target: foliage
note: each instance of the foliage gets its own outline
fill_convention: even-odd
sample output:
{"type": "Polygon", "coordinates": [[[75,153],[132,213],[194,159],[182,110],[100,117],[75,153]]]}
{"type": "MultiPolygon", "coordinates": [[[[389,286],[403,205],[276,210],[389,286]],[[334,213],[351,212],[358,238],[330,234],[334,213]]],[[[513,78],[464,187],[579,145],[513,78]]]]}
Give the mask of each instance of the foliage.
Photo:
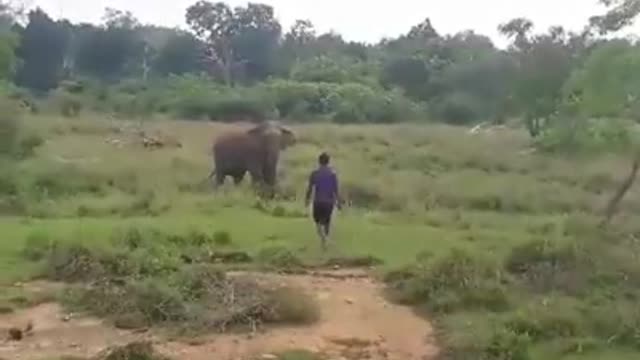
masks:
{"type": "Polygon", "coordinates": [[[62,75],[63,62],[68,42],[68,35],[63,23],[54,21],[40,8],[29,13],[29,23],[20,35],[21,38],[17,53],[22,60],[22,64],[16,76],[16,83],[20,85],[36,91],[47,91],[56,87],[62,75]]]}
{"type": "MultiPolygon", "coordinates": [[[[228,277],[221,268],[202,262],[182,264],[184,257],[179,250],[183,244],[177,244],[175,238],[169,237],[158,244],[158,238],[151,240],[147,237],[159,234],[143,234],[134,228],[123,234],[114,234],[123,248],[90,248],[79,243],[48,242],[39,235],[34,235],[33,240],[27,246],[38,244],[39,252],[25,248],[23,254],[33,260],[43,259],[44,273],[49,279],[81,284],[69,289],[64,299],[69,306],[110,318],[116,326],[123,328],[133,328],[171,325],[185,331],[223,331],[236,326],[255,326],[263,322],[303,324],[318,320],[317,306],[313,300],[296,288],[278,289],[265,288],[247,277],[228,277]]],[[[191,242],[199,252],[205,250],[209,242],[191,242]]]]}
{"type": "Polygon", "coordinates": [[[565,85],[564,94],[568,102],[574,100],[573,106],[581,116],[604,117],[612,117],[621,116],[639,119],[640,114],[635,101],[640,97],[640,48],[625,41],[613,41],[597,47],[586,60],[583,66],[575,71],[565,85]]]}
{"type": "Polygon", "coordinates": [[[431,119],[459,125],[468,125],[484,122],[502,124],[518,118],[538,144],[563,142],[572,128],[586,122],[569,120],[578,117],[636,117],[635,70],[636,45],[624,40],[605,40],[598,35],[614,32],[631,23],[640,8],[636,0],[602,0],[608,11],[593,17],[581,32],[570,32],[557,25],[534,35],[535,24],[527,18],[515,18],[498,26],[498,31],[512,41],[507,51],[497,49],[489,37],[467,30],[452,34],[440,34],[428,18],[408,28],[405,34],[373,44],[346,41],[337,32],[319,33],[310,20],[299,19],[284,33],[273,7],[258,2],[232,8],[228,3],[202,0],[188,7],[184,15],[190,31],[141,24],[130,12],[106,9],[102,24],[73,24],[65,20],[54,21],[41,9],[32,10],[25,28],[20,27],[10,6],[4,10],[8,30],[0,38],[0,77],[15,80],[16,84],[41,94],[52,90],[50,99],[28,101],[32,110],[56,111],[65,116],[76,116],[82,111],[109,112],[124,117],[148,117],[157,113],[190,119],[235,120],[258,120],[271,117],[302,121],[321,120],[344,123],[391,122],[431,119]],[[92,85],[68,88],[67,84],[79,82],[92,85]]]}

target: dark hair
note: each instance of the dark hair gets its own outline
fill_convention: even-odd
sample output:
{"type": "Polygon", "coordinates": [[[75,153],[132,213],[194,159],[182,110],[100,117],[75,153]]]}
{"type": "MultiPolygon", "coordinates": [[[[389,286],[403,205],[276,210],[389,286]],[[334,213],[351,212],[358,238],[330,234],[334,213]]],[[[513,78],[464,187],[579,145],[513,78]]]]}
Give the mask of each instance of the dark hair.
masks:
{"type": "Polygon", "coordinates": [[[323,152],[323,153],[319,155],[318,162],[322,165],[328,165],[330,161],[330,156],[326,153],[323,152]]]}

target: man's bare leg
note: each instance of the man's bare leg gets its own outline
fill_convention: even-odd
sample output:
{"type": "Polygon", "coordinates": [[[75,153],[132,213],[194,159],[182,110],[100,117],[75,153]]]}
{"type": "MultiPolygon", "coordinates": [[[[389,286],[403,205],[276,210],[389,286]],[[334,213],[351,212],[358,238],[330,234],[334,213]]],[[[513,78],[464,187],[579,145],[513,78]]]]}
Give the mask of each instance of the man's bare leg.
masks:
{"type": "Polygon", "coordinates": [[[318,236],[320,237],[322,249],[325,250],[326,250],[326,235],[325,231],[324,226],[318,223],[316,225],[318,236]]]}

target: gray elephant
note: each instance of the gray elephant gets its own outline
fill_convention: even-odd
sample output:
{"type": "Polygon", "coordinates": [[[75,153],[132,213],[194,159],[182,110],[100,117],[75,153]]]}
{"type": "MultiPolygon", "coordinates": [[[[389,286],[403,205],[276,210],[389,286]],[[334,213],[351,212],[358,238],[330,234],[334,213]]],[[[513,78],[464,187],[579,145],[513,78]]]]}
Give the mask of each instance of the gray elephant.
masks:
{"type": "Polygon", "coordinates": [[[216,139],[212,149],[215,166],[209,176],[209,180],[215,175],[215,186],[221,186],[227,176],[231,176],[236,184],[240,184],[248,171],[255,185],[266,185],[271,189],[275,188],[277,167],[281,151],[295,144],[296,140],[295,134],[289,129],[275,122],[265,122],[245,131],[236,131],[223,134],[216,139]]]}

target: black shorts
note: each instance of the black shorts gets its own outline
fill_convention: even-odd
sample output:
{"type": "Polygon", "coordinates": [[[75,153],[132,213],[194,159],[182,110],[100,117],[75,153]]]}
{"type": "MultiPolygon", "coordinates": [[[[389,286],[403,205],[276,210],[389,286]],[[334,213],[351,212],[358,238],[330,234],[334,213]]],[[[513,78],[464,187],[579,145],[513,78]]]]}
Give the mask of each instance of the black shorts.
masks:
{"type": "Polygon", "coordinates": [[[313,207],[313,218],[316,223],[322,225],[330,225],[333,209],[333,203],[314,202],[313,207]]]}

